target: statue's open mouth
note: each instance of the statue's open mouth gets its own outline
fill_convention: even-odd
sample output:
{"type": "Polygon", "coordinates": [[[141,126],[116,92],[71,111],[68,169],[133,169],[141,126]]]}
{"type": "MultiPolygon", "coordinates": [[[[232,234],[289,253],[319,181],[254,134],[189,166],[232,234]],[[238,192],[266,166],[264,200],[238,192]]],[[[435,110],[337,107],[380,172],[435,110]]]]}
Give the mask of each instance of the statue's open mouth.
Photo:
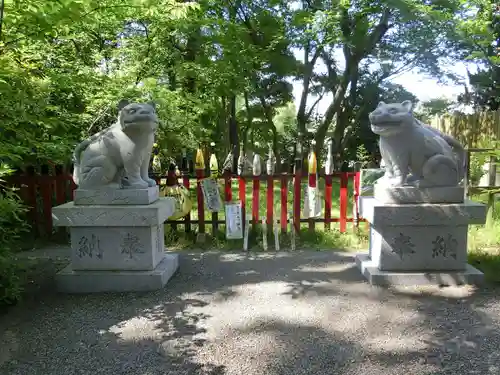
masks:
{"type": "Polygon", "coordinates": [[[372,121],[371,125],[377,127],[381,128],[388,127],[396,126],[401,124],[401,122],[399,121],[382,121],[384,122],[374,123],[372,121]]]}
{"type": "Polygon", "coordinates": [[[144,116],[142,117],[136,117],[132,120],[124,120],[124,124],[134,124],[145,123],[149,123],[154,122],[152,123],[157,123],[160,121],[156,118],[153,118],[148,116],[144,116]]]}
{"type": "Polygon", "coordinates": [[[400,126],[402,124],[398,121],[383,121],[385,122],[375,123],[371,123],[371,126],[373,130],[379,130],[381,131],[386,130],[390,130],[400,126]]]}

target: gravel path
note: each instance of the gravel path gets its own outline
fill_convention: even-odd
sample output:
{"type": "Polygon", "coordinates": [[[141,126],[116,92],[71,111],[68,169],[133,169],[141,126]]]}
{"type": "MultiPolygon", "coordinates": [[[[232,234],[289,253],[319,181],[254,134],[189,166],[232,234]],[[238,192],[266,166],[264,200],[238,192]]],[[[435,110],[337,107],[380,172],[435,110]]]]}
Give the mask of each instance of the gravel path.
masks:
{"type": "Polygon", "coordinates": [[[280,374],[332,375],[337,374],[395,375],[454,374],[500,374],[500,303],[497,290],[484,288],[478,291],[468,288],[385,289],[372,287],[365,283],[357,271],[350,255],[330,252],[302,252],[264,255],[251,255],[211,253],[184,255],[181,260],[181,268],[164,290],[145,294],[67,296],[49,293],[31,305],[22,304],[0,318],[0,375],[131,374],[135,375],[180,374],[275,375],[280,374]]]}

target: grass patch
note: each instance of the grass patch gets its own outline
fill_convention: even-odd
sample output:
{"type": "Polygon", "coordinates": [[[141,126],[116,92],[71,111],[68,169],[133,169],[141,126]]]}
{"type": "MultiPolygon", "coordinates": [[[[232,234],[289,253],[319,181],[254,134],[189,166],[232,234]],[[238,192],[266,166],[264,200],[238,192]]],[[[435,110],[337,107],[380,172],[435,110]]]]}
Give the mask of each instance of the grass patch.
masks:
{"type": "Polygon", "coordinates": [[[489,249],[487,250],[478,250],[470,251],[468,255],[468,260],[470,264],[482,271],[485,275],[486,280],[491,283],[500,284],[500,251],[497,249],[493,250],[489,249]]]}
{"type": "MultiPolygon", "coordinates": [[[[295,243],[296,249],[322,250],[334,250],[349,251],[354,250],[367,249],[368,245],[368,236],[362,228],[354,230],[349,228],[347,233],[340,233],[337,229],[327,230],[317,228],[314,232],[304,227],[295,238],[295,243]]],[[[176,232],[166,226],[166,242],[169,249],[174,251],[187,250],[214,250],[229,251],[242,250],[244,247],[243,240],[226,240],[223,228],[214,235],[211,233],[206,235],[206,241],[203,243],[196,243],[196,232],[187,233],[181,232],[176,232]]],[[[255,252],[264,251],[262,228],[250,229],[249,238],[248,249],[255,252]]],[[[284,233],[279,233],[279,241],[280,251],[286,251],[291,249],[292,238],[290,232],[284,233]]],[[[267,231],[268,252],[276,250],[275,245],[274,233],[267,231]]]]}
{"type": "MultiPolygon", "coordinates": [[[[485,275],[486,280],[491,283],[500,284],[500,201],[495,201],[493,220],[489,226],[485,225],[471,225],[469,229],[468,242],[468,262],[475,267],[482,271],[485,275]]],[[[487,194],[477,195],[472,197],[474,201],[486,203],[488,199],[487,194]]]]}

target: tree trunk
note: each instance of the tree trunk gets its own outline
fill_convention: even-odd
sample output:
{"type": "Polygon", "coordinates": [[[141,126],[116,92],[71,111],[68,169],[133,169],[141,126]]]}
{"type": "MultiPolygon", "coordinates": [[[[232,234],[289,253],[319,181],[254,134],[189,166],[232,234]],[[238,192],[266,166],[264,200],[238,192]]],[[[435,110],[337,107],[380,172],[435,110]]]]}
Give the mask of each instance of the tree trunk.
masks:
{"type": "Polygon", "coordinates": [[[236,116],[236,95],[231,95],[230,100],[230,108],[229,127],[229,131],[230,147],[232,147],[234,154],[232,171],[235,172],[237,169],[237,163],[240,151],[238,145],[239,147],[238,126],[236,116]]]}

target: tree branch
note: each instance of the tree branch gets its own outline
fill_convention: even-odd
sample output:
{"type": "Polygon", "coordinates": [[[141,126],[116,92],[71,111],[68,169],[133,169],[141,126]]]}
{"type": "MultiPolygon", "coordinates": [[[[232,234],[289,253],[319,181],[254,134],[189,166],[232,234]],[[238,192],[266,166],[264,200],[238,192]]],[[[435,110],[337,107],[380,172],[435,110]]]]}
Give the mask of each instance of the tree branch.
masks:
{"type": "Polygon", "coordinates": [[[310,108],[306,115],[307,120],[310,119],[311,115],[315,108],[322,99],[324,97],[324,93],[326,92],[323,92],[319,94],[318,97],[310,108]]]}
{"type": "Polygon", "coordinates": [[[359,60],[371,53],[377,44],[382,38],[389,29],[389,19],[391,14],[389,9],[387,7],[383,13],[381,18],[378,24],[368,36],[367,42],[364,46],[363,50],[359,51],[359,60]]]}
{"type": "Polygon", "coordinates": [[[314,68],[323,48],[317,47],[315,52],[310,61],[306,64],[304,68],[303,85],[303,90],[301,96],[298,110],[297,115],[297,119],[299,130],[305,131],[305,124],[309,118],[306,114],[307,99],[309,94],[309,90],[312,76],[314,68]]]}

